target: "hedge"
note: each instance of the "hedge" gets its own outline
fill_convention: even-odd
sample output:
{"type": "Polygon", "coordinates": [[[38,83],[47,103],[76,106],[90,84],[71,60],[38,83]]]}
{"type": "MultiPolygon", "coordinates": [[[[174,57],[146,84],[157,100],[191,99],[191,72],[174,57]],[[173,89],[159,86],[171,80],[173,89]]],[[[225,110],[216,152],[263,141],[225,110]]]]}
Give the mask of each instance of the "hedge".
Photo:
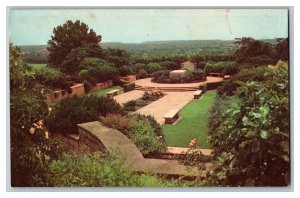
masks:
{"type": "Polygon", "coordinates": [[[207,90],[212,90],[216,89],[223,84],[223,81],[219,81],[221,82],[210,82],[200,85],[199,84],[199,89],[203,91],[204,92],[209,91],[207,90]]]}
{"type": "Polygon", "coordinates": [[[124,84],[123,86],[124,92],[128,92],[131,91],[135,89],[135,83],[127,83],[129,84],[124,84]]]}

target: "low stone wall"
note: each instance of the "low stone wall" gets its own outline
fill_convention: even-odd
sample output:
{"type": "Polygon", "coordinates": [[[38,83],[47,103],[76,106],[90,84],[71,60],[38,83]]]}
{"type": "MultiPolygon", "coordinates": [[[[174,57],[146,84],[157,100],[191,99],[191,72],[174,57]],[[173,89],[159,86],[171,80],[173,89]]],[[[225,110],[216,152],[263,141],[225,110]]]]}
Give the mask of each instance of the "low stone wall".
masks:
{"type": "Polygon", "coordinates": [[[80,146],[79,141],[79,137],[75,135],[70,134],[66,135],[59,133],[54,133],[53,132],[52,137],[55,139],[60,142],[69,149],[74,151],[79,150],[80,146]]]}
{"type": "Polygon", "coordinates": [[[180,164],[177,160],[153,159],[144,158],[142,154],[133,142],[126,136],[119,131],[105,126],[99,121],[92,122],[84,123],[78,125],[79,136],[69,135],[56,134],[54,135],[59,141],[64,143],[66,146],[75,151],[83,147],[87,148],[91,152],[99,151],[105,153],[111,151],[116,152],[117,156],[122,159],[125,159],[124,163],[128,165],[133,172],[142,173],[148,173],[162,175],[166,176],[186,178],[205,177],[206,175],[206,171],[200,171],[195,167],[187,169],[184,165],[180,164]]]}
{"type": "Polygon", "coordinates": [[[97,83],[94,87],[93,86],[89,92],[92,92],[106,88],[111,87],[113,84],[112,80],[108,80],[110,81],[101,82],[103,83],[97,83]]]}
{"type": "Polygon", "coordinates": [[[134,83],[132,82],[136,81],[136,76],[134,75],[129,75],[131,76],[119,77],[120,80],[124,80],[130,83],[134,83]]]}
{"type": "MultiPolygon", "coordinates": [[[[53,92],[53,96],[49,94],[45,95],[46,101],[48,103],[52,103],[57,102],[65,98],[71,97],[75,95],[79,96],[85,94],[84,88],[83,84],[77,84],[71,87],[72,91],[73,92],[69,94],[66,90],[58,90],[53,92]]],[[[113,84],[112,80],[109,80],[101,83],[97,83],[94,87],[91,88],[90,92],[93,92],[102,89],[107,88],[112,86],[113,84]]]]}

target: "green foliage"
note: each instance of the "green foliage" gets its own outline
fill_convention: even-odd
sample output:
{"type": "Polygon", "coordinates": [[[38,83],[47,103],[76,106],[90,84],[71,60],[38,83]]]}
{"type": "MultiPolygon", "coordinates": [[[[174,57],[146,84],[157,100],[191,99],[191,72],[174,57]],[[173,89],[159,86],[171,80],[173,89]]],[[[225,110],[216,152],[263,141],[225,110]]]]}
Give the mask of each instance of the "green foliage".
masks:
{"type": "Polygon", "coordinates": [[[116,79],[118,75],[118,73],[117,69],[113,67],[113,65],[102,60],[97,58],[86,58],[82,63],[81,67],[86,69],[82,70],[81,69],[80,75],[82,79],[91,82],[91,84],[95,84],[99,82],[104,82],[104,81],[116,79]]]}
{"type": "Polygon", "coordinates": [[[135,83],[131,83],[127,84],[124,84],[123,86],[124,92],[128,92],[134,90],[135,88],[135,83]]]}
{"type": "Polygon", "coordinates": [[[270,61],[274,55],[273,49],[271,44],[263,41],[256,40],[250,37],[244,37],[234,42],[239,46],[237,51],[235,53],[236,61],[239,63],[244,62],[248,62],[257,63],[261,64],[267,61],[270,61]]]}
{"type": "Polygon", "coordinates": [[[123,105],[125,109],[125,110],[130,111],[135,111],[136,110],[135,105],[136,107],[136,101],[135,100],[131,100],[127,102],[123,104],[123,105]]]}
{"type": "Polygon", "coordinates": [[[46,124],[48,128],[51,132],[68,133],[78,133],[76,124],[93,121],[97,120],[99,116],[104,116],[109,113],[122,113],[120,105],[113,100],[106,97],[99,97],[92,95],[86,95],[79,97],[75,96],[73,97],[64,99],[58,102],[55,106],[52,113],[50,115],[46,120],[46,124]]]}
{"type": "Polygon", "coordinates": [[[119,68],[123,66],[128,65],[129,63],[130,54],[125,50],[119,49],[109,48],[104,51],[105,52],[103,58],[104,56],[105,61],[106,61],[114,65],[114,67],[119,68]]]}
{"type": "Polygon", "coordinates": [[[223,84],[223,81],[219,81],[221,82],[210,82],[206,83],[206,90],[212,90],[216,89],[223,84]]]}
{"type": "Polygon", "coordinates": [[[143,155],[150,156],[154,156],[164,151],[166,145],[164,137],[162,130],[160,126],[152,116],[147,116],[138,114],[134,114],[126,117],[119,115],[113,115],[109,114],[109,115],[105,117],[101,117],[101,121],[107,126],[114,128],[121,131],[123,133],[130,139],[132,140],[142,153],[143,155]]]}
{"type": "Polygon", "coordinates": [[[100,117],[100,121],[105,125],[112,128],[116,129],[124,133],[130,128],[130,119],[127,117],[120,114],[109,114],[106,116],[102,116],[100,117]]]}
{"type": "Polygon", "coordinates": [[[163,69],[162,66],[158,63],[150,63],[146,65],[145,70],[146,70],[148,74],[154,74],[154,73],[163,69]]]}
{"type": "Polygon", "coordinates": [[[287,67],[281,67],[279,66],[272,71],[268,80],[264,82],[249,82],[239,88],[236,93],[236,98],[231,98],[227,100],[218,100],[215,105],[220,105],[219,108],[215,108],[210,119],[211,141],[215,148],[215,152],[217,156],[218,167],[212,175],[218,176],[215,179],[222,185],[227,184],[233,186],[285,186],[289,184],[290,165],[289,154],[289,114],[288,71],[287,67]]]}
{"type": "Polygon", "coordinates": [[[45,173],[45,177],[41,179],[36,177],[35,182],[35,186],[54,187],[178,187],[193,186],[197,184],[191,182],[185,182],[177,180],[166,180],[158,178],[159,177],[143,174],[137,174],[130,172],[129,167],[124,164],[123,160],[118,160],[115,154],[103,154],[95,153],[91,155],[65,155],[61,160],[53,161],[45,173]]]}
{"type": "Polygon", "coordinates": [[[32,87],[32,83],[34,76],[34,74],[29,66],[23,62],[20,58],[20,56],[21,52],[19,47],[15,46],[11,43],[9,45],[9,68],[10,86],[10,90],[12,91],[17,90],[17,91],[24,87],[26,88],[30,88],[32,87]]]}
{"type": "Polygon", "coordinates": [[[52,87],[51,86],[57,82],[58,82],[61,75],[61,72],[59,70],[52,68],[45,66],[47,67],[42,67],[38,69],[35,69],[33,70],[35,74],[34,73],[35,80],[43,85],[52,87]]]}
{"type": "Polygon", "coordinates": [[[258,68],[247,69],[243,69],[238,73],[232,76],[230,80],[229,81],[225,81],[222,86],[218,87],[218,95],[223,97],[230,96],[234,95],[234,94],[238,87],[242,85],[247,82],[253,81],[257,81],[264,82],[268,80],[268,79],[274,74],[270,73],[271,69],[266,67],[256,67],[258,68]]]}
{"type": "Polygon", "coordinates": [[[158,71],[153,74],[153,78],[152,80],[153,82],[164,83],[170,83],[170,80],[169,75],[171,71],[169,70],[162,70],[158,71]]]}
{"type": "Polygon", "coordinates": [[[160,139],[162,138],[157,137],[155,133],[155,130],[147,120],[131,120],[131,126],[129,130],[128,129],[127,134],[129,137],[139,149],[143,155],[149,155],[162,152],[164,151],[164,144],[163,140],[160,139]]]}
{"type": "Polygon", "coordinates": [[[190,83],[194,81],[193,73],[190,71],[186,71],[185,76],[180,80],[184,82],[190,83]]]}
{"type": "Polygon", "coordinates": [[[87,93],[91,90],[92,86],[92,85],[89,81],[85,80],[84,79],[83,84],[85,93],[87,93]]]}
{"type": "Polygon", "coordinates": [[[288,61],[289,59],[289,40],[288,38],[282,39],[278,38],[280,39],[277,39],[277,43],[276,47],[277,57],[279,60],[288,61]]]}
{"type": "Polygon", "coordinates": [[[200,69],[195,70],[191,71],[193,76],[194,80],[199,81],[207,80],[206,79],[206,75],[204,71],[200,69]]]}
{"type": "Polygon", "coordinates": [[[160,62],[160,64],[164,69],[169,70],[176,70],[180,69],[180,64],[178,62],[174,61],[163,61],[165,62],[160,62]]]}
{"type": "Polygon", "coordinates": [[[119,72],[120,76],[127,76],[132,74],[133,72],[129,66],[123,66],[119,68],[119,72]]]}
{"type": "Polygon", "coordinates": [[[235,94],[235,92],[239,86],[238,84],[231,81],[225,81],[221,87],[220,85],[217,89],[217,93],[219,96],[225,98],[223,97],[231,96],[235,94]]]}
{"type": "Polygon", "coordinates": [[[136,120],[141,120],[149,123],[154,130],[155,134],[159,137],[164,141],[164,137],[161,126],[160,125],[155,119],[153,116],[149,115],[145,116],[147,115],[137,114],[135,114],[131,116],[131,119],[136,120]]]}
{"type": "Polygon", "coordinates": [[[11,93],[10,102],[10,110],[11,112],[10,117],[11,123],[14,123],[15,127],[20,128],[24,128],[29,129],[32,124],[44,118],[48,113],[48,107],[46,103],[42,100],[42,96],[37,92],[35,92],[30,90],[26,90],[24,91],[20,91],[11,93]]]}
{"type": "Polygon", "coordinates": [[[229,62],[223,62],[207,63],[204,69],[206,74],[213,73],[223,73],[225,75],[232,75],[236,74],[239,70],[237,64],[233,61],[229,62]]]}
{"type": "Polygon", "coordinates": [[[199,85],[199,90],[203,90],[202,91],[204,94],[207,90],[207,83],[206,83],[199,85]]]}
{"type": "MultiPolygon", "coordinates": [[[[53,35],[48,42],[49,47],[46,48],[49,52],[49,64],[58,66],[63,63],[69,53],[74,49],[89,45],[95,45],[100,50],[99,42],[101,41],[101,36],[96,34],[91,28],[89,31],[89,27],[85,24],[77,20],[74,22],[69,20],[62,25],[60,25],[53,29],[53,35]]],[[[69,55],[69,59],[73,57],[69,55]]]]}
{"type": "Polygon", "coordinates": [[[148,77],[148,73],[143,69],[141,69],[141,71],[140,69],[136,75],[136,78],[139,79],[147,78],[148,77]]]}

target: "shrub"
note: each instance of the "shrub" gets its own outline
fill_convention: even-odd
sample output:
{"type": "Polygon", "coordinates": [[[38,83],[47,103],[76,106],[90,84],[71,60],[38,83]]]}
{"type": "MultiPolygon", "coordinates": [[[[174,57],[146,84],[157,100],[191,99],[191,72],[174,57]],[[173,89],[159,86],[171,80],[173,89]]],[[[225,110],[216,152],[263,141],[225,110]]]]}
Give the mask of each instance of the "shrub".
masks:
{"type": "Polygon", "coordinates": [[[148,77],[148,73],[143,69],[141,69],[141,71],[140,69],[136,75],[137,79],[141,79],[146,78],[148,77]]]}
{"type": "Polygon", "coordinates": [[[85,154],[81,155],[65,155],[62,159],[52,162],[49,167],[44,173],[45,177],[42,179],[36,178],[35,186],[60,187],[130,187],[175,187],[195,185],[195,183],[175,180],[164,180],[157,177],[143,174],[134,174],[130,169],[123,161],[117,158],[116,154],[103,154],[95,153],[89,155],[85,154]]]}
{"type": "Polygon", "coordinates": [[[181,66],[175,61],[166,61],[164,62],[160,62],[160,64],[164,69],[169,70],[175,70],[180,69],[181,66]]]}
{"type": "Polygon", "coordinates": [[[136,100],[136,106],[141,107],[146,106],[148,104],[145,100],[141,99],[137,99],[139,100],[136,100]]]}
{"type": "Polygon", "coordinates": [[[148,74],[152,74],[158,71],[163,69],[161,65],[158,63],[149,63],[145,68],[148,74]]]}
{"type": "Polygon", "coordinates": [[[92,86],[92,85],[89,81],[85,80],[84,79],[83,84],[85,93],[87,93],[91,90],[92,86]]]}
{"type": "Polygon", "coordinates": [[[24,128],[29,129],[33,123],[34,123],[44,118],[48,113],[48,107],[46,103],[43,101],[42,95],[37,92],[31,91],[32,90],[20,91],[22,90],[15,92],[11,93],[10,102],[10,123],[14,123],[15,127],[24,128]]]}
{"type": "Polygon", "coordinates": [[[117,78],[118,74],[117,70],[113,67],[108,65],[102,65],[104,66],[92,67],[88,68],[89,77],[92,78],[93,78],[98,82],[103,82],[108,80],[112,80],[116,78],[117,78]]]}
{"type": "Polygon", "coordinates": [[[128,92],[134,90],[135,88],[135,83],[131,83],[127,84],[124,84],[123,86],[124,92],[128,92]]]}
{"type": "Polygon", "coordinates": [[[214,146],[218,161],[219,167],[211,174],[215,176],[217,181],[232,186],[289,186],[290,178],[289,135],[290,131],[289,122],[289,113],[288,68],[275,68],[269,80],[265,82],[249,82],[239,88],[235,94],[237,99],[229,98],[230,102],[224,103],[222,99],[215,102],[217,106],[219,101],[222,106],[221,110],[214,111],[212,121],[209,125],[211,130],[211,142],[214,146]]]}
{"type": "Polygon", "coordinates": [[[207,80],[206,79],[206,75],[204,71],[199,69],[192,71],[192,73],[194,80],[199,81],[207,80]]]}
{"type": "Polygon", "coordinates": [[[244,82],[251,81],[264,81],[268,80],[268,77],[266,75],[269,71],[270,73],[270,69],[266,67],[257,67],[259,68],[245,69],[241,70],[240,72],[232,76],[232,81],[240,81],[244,82]]]}
{"type": "Polygon", "coordinates": [[[124,133],[129,129],[130,125],[130,121],[127,117],[123,116],[120,114],[109,114],[106,116],[101,116],[100,119],[103,123],[103,124],[107,126],[118,130],[124,133]]]}
{"type": "Polygon", "coordinates": [[[53,87],[53,83],[54,84],[59,81],[60,75],[61,77],[61,72],[59,70],[45,66],[47,67],[43,67],[36,69],[34,69],[34,72],[35,80],[39,83],[46,86],[53,87]]]}
{"type": "Polygon", "coordinates": [[[235,83],[231,81],[226,81],[228,82],[224,82],[223,85],[218,87],[217,90],[217,94],[222,97],[225,97],[234,95],[234,94],[238,87],[238,84],[235,83]]]}
{"type": "Polygon", "coordinates": [[[204,94],[207,90],[207,83],[206,83],[204,84],[199,85],[199,90],[202,90],[204,94]]]}
{"type": "Polygon", "coordinates": [[[181,79],[181,82],[185,82],[190,83],[194,81],[193,73],[190,71],[186,71],[184,78],[181,79]]]}
{"type": "Polygon", "coordinates": [[[119,68],[119,72],[120,76],[127,76],[132,74],[133,72],[130,67],[126,66],[123,66],[119,68]]]}
{"type": "Polygon", "coordinates": [[[125,110],[130,111],[135,111],[136,101],[135,100],[131,100],[123,104],[125,109],[125,110]]]}
{"type": "Polygon", "coordinates": [[[69,98],[64,99],[58,102],[55,106],[52,113],[50,115],[46,120],[46,124],[49,130],[53,132],[68,133],[77,133],[77,126],[76,124],[93,121],[97,120],[100,115],[104,116],[109,113],[123,113],[119,104],[115,101],[106,97],[99,97],[91,95],[85,95],[80,97],[76,96],[69,98]]]}
{"type": "Polygon", "coordinates": [[[171,71],[169,70],[161,70],[159,71],[158,71],[154,73],[152,81],[154,82],[163,83],[170,83],[170,81],[169,76],[171,71]]]}
{"type": "Polygon", "coordinates": [[[80,77],[85,80],[89,79],[89,70],[85,69],[84,69],[80,71],[79,74],[80,77]]]}
{"type": "Polygon", "coordinates": [[[221,82],[208,82],[207,85],[207,90],[211,90],[216,89],[223,84],[222,80],[221,82]]]}
{"type": "Polygon", "coordinates": [[[49,138],[49,134],[47,130],[43,125],[43,119],[48,115],[48,107],[41,97],[39,92],[35,92],[31,90],[20,90],[16,92],[11,92],[10,111],[10,137],[11,181],[11,186],[16,187],[33,186],[33,177],[37,175],[43,175],[44,171],[50,161],[58,157],[59,153],[58,144],[49,138]]]}
{"type": "Polygon", "coordinates": [[[149,155],[162,152],[164,151],[164,146],[163,142],[160,138],[156,136],[154,128],[149,124],[149,122],[142,120],[132,120],[131,118],[131,126],[127,133],[131,140],[132,140],[142,153],[144,155],[149,155]]]}
{"type": "Polygon", "coordinates": [[[233,62],[223,62],[209,63],[205,66],[204,70],[206,74],[213,73],[223,73],[225,75],[233,75],[237,73],[239,71],[237,66],[236,62],[232,61],[233,62]]]}
{"type": "Polygon", "coordinates": [[[149,115],[145,116],[147,115],[135,114],[131,116],[132,119],[137,120],[142,120],[146,121],[150,124],[153,129],[154,127],[154,131],[157,137],[160,137],[165,143],[164,135],[162,131],[162,129],[160,125],[155,119],[153,116],[149,115]]]}
{"type": "Polygon", "coordinates": [[[252,57],[245,60],[244,62],[248,63],[254,66],[261,66],[270,64],[274,64],[275,63],[273,58],[272,58],[269,56],[265,55],[261,55],[261,56],[252,57]]]}

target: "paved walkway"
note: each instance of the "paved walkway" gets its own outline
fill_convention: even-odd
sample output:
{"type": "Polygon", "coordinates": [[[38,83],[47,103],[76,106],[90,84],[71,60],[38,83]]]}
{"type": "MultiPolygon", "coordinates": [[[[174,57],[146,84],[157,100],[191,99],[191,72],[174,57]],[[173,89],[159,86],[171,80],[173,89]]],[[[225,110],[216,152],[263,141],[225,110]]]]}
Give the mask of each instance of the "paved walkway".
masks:
{"type": "Polygon", "coordinates": [[[135,112],[138,113],[145,115],[152,115],[160,125],[164,124],[164,120],[163,116],[171,109],[180,109],[193,99],[193,92],[166,92],[166,95],[159,99],[140,109],[135,112]]]}
{"type": "MultiPolygon", "coordinates": [[[[173,154],[185,154],[189,149],[190,148],[180,147],[168,147],[167,152],[173,154]]],[[[207,155],[208,156],[212,154],[213,150],[214,149],[195,149],[196,151],[200,151],[203,155],[207,155]]]]}
{"type": "MultiPolygon", "coordinates": [[[[130,166],[132,171],[137,172],[144,172],[156,174],[178,176],[200,176],[205,177],[205,171],[200,172],[195,168],[187,169],[187,167],[181,164],[176,160],[150,159],[144,158],[138,148],[123,134],[117,130],[106,127],[102,123],[97,121],[79,124],[78,123],[79,130],[79,134],[81,129],[85,132],[89,132],[94,137],[104,146],[106,151],[117,151],[116,153],[119,158],[124,159],[125,157],[125,163],[130,166]]],[[[206,163],[207,167],[209,167],[210,163],[206,163]]]]}
{"type": "Polygon", "coordinates": [[[223,81],[223,78],[215,77],[207,77],[207,81],[195,83],[186,83],[180,84],[182,83],[174,84],[167,84],[157,83],[151,82],[151,78],[140,79],[135,81],[134,83],[139,86],[146,87],[199,87],[200,84],[203,84],[209,82],[218,82],[223,81]]]}
{"type": "Polygon", "coordinates": [[[131,100],[135,100],[141,98],[143,95],[143,91],[139,90],[134,90],[118,95],[114,96],[114,98],[118,103],[122,105],[122,104],[127,102],[131,100]]]}

